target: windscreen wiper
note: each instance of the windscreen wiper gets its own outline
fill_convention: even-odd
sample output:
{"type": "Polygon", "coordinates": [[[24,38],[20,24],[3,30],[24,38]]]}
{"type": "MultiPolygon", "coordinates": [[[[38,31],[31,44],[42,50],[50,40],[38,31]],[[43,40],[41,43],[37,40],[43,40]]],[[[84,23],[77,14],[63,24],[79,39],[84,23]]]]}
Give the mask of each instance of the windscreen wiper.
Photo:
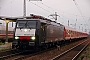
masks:
{"type": "Polygon", "coordinates": [[[25,25],[19,29],[21,30],[22,28],[26,28],[28,26],[30,30],[32,28],[30,27],[29,26],[27,22],[29,21],[26,21],[25,25]]]}

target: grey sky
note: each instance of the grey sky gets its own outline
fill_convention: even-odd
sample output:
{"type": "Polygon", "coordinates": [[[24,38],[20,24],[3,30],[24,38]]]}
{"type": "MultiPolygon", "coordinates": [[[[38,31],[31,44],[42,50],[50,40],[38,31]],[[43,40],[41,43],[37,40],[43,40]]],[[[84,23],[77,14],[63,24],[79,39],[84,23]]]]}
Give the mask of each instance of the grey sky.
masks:
{"type": "MultiPolygon", "coordinates": [[[[73,24],[69,26],[75,28],[75,24],[76,22],[76,27],[77,29],[85,31],[85,29],[90,29],[89,26],[90,28],[90,23],[89,25],[90,19],[90,0],[74,0],[76,1],[76,5],[75,2],[72,0],[49,0],[35,1],[30,1],[26,0],[27,7],[26,10],[27,16],[31,13],[44,16],[45,17],[50,18],[52,17],[48,17],[49,15],[54,13],[57,12],[57,13],[60,17],[59,16],[57,22],[59,22],[65,25],[68,25],[68,20],[69,20],[70,24],[73,24]],[[76,20],[77,18],[77,22],[76,20]]],[[[23,16],[23,0],[0,0],[0,16],[23,16]]]]}

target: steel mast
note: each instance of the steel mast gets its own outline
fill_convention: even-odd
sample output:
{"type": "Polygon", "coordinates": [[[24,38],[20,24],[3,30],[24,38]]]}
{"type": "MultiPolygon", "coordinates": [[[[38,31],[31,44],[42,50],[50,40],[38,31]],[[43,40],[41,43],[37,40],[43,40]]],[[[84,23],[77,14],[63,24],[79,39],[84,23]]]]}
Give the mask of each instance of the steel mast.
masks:
{"type": "Polygon", "coordinates": [[[26,1],[24,0],[24,1],[23,5],[24,3],[23,8],[23,17],[27,16],[26,15],[26,1]]]}

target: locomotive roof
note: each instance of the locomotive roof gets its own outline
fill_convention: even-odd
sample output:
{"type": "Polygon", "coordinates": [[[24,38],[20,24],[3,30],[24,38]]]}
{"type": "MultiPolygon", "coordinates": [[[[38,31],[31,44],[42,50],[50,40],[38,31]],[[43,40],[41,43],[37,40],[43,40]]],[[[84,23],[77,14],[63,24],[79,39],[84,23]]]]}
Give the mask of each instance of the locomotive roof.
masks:
{"type": "Polygon", "coordinates": [[[46,18],[46,20],[40,19],[19,19],[17,20],[22,20],[29,21],[30,20],[35,21],[39,21],[43,23],[54,25],[60,26],[64,26],[61,24],[51,20],[47,20],[46,18]]]}
{"type": "MultiPolygon", "coordinates": [[[[30,19],[34,20],[38,20],[43,23],[55,25],[59,26],[63,26],[59,23],[55,23],[57,22],[51,20],[51,19],[46,18],[42,16],[31,14],[29,15],[31,16],[28,16],[24,17],[24,21],[25,20],[32,20],[30,19]]],[[[17,19],[19,20],[23,20],[23,19],[17,19]]]]}

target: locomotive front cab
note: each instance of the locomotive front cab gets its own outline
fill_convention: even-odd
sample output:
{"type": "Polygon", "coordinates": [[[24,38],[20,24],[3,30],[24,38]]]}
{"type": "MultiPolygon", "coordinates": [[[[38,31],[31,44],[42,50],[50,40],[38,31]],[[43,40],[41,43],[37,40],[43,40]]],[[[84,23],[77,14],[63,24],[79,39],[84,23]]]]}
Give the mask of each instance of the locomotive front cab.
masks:
{"type": "Polygon", "coordinates": [[[23,20],[17,20],[14,34],[14,40],[16,40],[12,43],[12,47],[16,47],[23,48],[28,47],[32,46],[30,47],[34,46],[38,46],[39,42],[38,43],[39,37],[38,38],[39,34],[39,30],[40,26],[39,22],[40,24],[39,20],[36,20],[32,19],[34,20],[30,19],[27,19],[23,20]]]}

